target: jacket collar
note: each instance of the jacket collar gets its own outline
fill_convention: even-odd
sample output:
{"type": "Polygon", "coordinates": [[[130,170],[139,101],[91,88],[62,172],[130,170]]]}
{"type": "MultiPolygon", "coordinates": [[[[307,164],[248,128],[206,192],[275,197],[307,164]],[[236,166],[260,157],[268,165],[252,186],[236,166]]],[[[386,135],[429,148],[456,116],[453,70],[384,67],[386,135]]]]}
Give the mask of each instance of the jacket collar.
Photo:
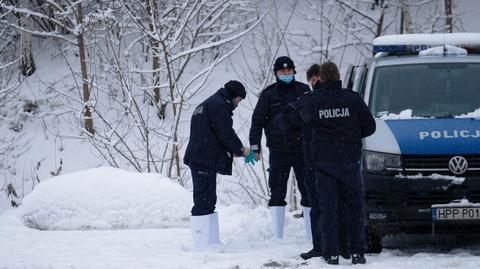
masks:
{"type": "Polygon", "coordinates": [[[342,89],[342,81],[340,80],[330,80],[332,81],[328,81],[324,83],[323,84],[324,88],[328,90],[342,89]]]}
{"type": "Polygon", "coordinates": [[[232,100],[233,100],[233,98],[231,94],[225,88],[221,88],[215,93],[223,97],[224,100],[228,106],[232,111],[236,108],[235,107],[232,100]]]}
{"type": "Polygon", "coordinates": [[[312,87],[314,91],[318,91],[324,89],[325,87],[324,83],[323,83],[319,81],[318,81],[312,86],[314,87],[312,87]]]}

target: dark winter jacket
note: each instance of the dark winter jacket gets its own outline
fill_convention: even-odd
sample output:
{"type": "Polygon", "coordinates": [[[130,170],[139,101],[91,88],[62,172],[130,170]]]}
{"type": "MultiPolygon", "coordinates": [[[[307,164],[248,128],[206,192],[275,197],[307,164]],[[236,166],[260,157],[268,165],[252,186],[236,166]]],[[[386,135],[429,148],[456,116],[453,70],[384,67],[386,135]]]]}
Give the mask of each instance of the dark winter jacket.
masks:
{"type": "MultiPolygon", "coordinates": [[[[302,124],[303,148],[304,159],[306,168],[312,168],[313,164],[311,154],[311,137],[312,137],[311,133],[312,129],[311,124],[302,124]]],[[[322,89],[323,87],[323,83],[319,82],[318,82],[313,85],[313,89],[314,91],[318,91],[322,89]]],[[[313,92],[308,92],[298,101],[299,103],[301,99],[303,101],[301,102],[306,102],[305,98],[309,98],[311,97],[313,92]]],[[[289,108],[293,108],[294,107],[289,105],[286,109],[287,113],[289,108]]]]}
{"type": "Polygon", "coordinates": [[[197,167],[206,166],[215,170],[220,174],[231,175],[232,171],[232,163],[234,155],[240,156],[243,155],[243,145],[233,129],[232,115],[235,108],[232,102],[232,96],[223,87],[199,105],[195,110],[191,118],[190,139],[186,151],[184,159],[184,163],[191,167],[197,167]]]}
{"type": "Polygon", "coordinates": [[[283,114],[274,121],[284,128],[288,128],[284,126],[310,125],[311,129],[311,157],[314,165],[319,162],[332,161],[357,161],[360,159],[362,143],[361,139],[375,133],[376,125],[374,119],[370,111],[359,95],[349,90],[341,89],[341,81],[330,81],[325,83],[323,88],[312,92],[308,98],[303,98],[297,102],[290,104],[290,109],[286,109],[283,114]],[[281,122],[284,122],[283,127],[281,122]]]}
{"type": "Polygon", "coordinates": [[[289,127],[288,130],[282,130],[274,123],[273,119],[284,110],[288,104],[296,101],[307,92],[311,91],[306,84],[294,81],[288,84],[278,80],[277,82],[269,86],[263,90],[259,98],[253,113],[249,138],[250,140],[251,149],[256,152],[261,152],[261,145],[262,131],[265,130],[267,147],[272,151],[287,152],[298,152],[302,151],[302,132],[300,127],[296,126],[289,127]]]}

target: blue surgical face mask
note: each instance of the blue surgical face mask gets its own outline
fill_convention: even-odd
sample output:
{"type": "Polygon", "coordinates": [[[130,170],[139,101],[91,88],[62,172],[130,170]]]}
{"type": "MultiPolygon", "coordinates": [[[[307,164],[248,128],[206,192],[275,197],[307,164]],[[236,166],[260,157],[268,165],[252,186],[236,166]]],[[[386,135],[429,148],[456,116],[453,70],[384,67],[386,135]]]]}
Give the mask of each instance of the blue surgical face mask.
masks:
{"type": "Polygon", "coordinates": [[[294,75],[293,74],[291,75],[280,75],[279,74],[278,79],[288,84],[294,79],[294,75]]]}

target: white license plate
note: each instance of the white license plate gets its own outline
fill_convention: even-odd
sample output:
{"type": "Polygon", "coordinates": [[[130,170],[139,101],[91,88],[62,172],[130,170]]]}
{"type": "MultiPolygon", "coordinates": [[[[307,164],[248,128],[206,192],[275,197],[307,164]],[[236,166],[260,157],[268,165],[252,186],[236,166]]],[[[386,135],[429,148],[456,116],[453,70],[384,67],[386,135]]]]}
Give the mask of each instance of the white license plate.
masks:
{"type": "Polygon", "coordinates": [[[432,219],[437,221],[448,220],[480,220],[480,207],[446,207],[444,208],[432,208],[432,219]]]}

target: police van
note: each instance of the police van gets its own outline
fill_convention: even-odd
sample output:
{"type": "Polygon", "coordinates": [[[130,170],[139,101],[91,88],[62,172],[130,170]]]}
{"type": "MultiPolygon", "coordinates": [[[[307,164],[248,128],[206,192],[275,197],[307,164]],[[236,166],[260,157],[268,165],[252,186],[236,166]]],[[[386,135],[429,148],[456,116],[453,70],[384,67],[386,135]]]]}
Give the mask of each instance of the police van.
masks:
{"type": "Polygon", "coordinates": [[[376,119],[377,132],[363,141],[362,170],[366,195],[366,212],[368,245],[371,252],[380,252],[382,248],[381,240],[385,235],[402,233],[413,234],[480,233],[480,34],[459,33],[455,34],[416,34],[381,36],[372,41],[374,57],[361,66],[349,67],[344,86],[360,94],[376,119]]]}

